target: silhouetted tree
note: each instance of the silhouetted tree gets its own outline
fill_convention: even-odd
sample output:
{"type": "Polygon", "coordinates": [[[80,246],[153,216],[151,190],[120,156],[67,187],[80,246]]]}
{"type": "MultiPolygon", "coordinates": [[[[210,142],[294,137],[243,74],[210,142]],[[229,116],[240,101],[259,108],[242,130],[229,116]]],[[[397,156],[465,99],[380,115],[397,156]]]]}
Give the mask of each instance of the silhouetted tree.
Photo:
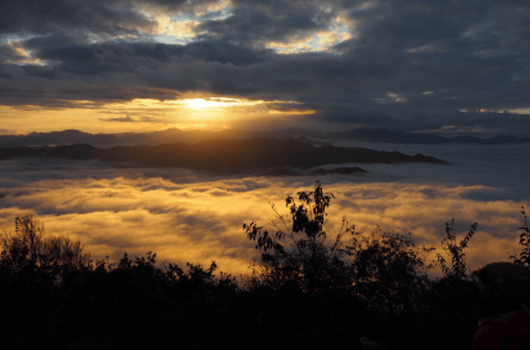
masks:
{"type": "Polygon", "coordinates": [[[78,269],[82,267],[87,267],[90,262],[89,254],[83,253],[83,248],[80,242],[72,242],[69,238],[62,236],[46,236],[44,226],[38,219],[31,216],[17,216],[15,220],[15,234],[6,233],[1,237],[2,251],[0,257],[2,266],[6,266],[13,272],[18,271],[24,267],[29,267],[33,268],[38,267],[57,272],[67,269],[78,269]]]}
{"type": "Polygon", "coordinates": [[[36,219],[30,216],[19,217],[18,215],[15,220],[15,234],[3,233],[1,240],[2,245],[1,260],[2,266],[8,269],[11,274],[19,272],[28,265],[34,266],[39,262],[39,258],[42,254],[42,241],[44,234],[44,226],[36,219]]]}
{"type": "Polygon", "coordinates": [[[386,232],[377,227],[369,234],[358,232],[352,232],[352,244],[347,246],[353,257],[353,266],[355,273],[355,291],[362,295],[371,309],[386,314],[388,318],[394,321],[405,312],[410,312],[417,308],[418,296],[428,287],[428,280],[425,270],[430,266],[426,262],[428,255],[434,248],[417,247],[411,239],[411,234],[405,235],[394,232],[386,232]]]}
{"type": "Polygon", "coordinates": [[[446,229],[445,231],[446,235],[441,242],[443,249],[448,252],[451,258],[451,264],[450,266],[441,254],[437,253],[437,259],[442,271],[447,277],[459,279],[463,279],[467,277],[467,273],[466,272],[467,268],[465,260],[465,255],[464,251],[476,231],[478,223],[473,223],[463,239],[457,244],[457,235],[454,229],[455,218],[446,224],[446,229]]]}
{"type": "Polygon", "coordinates": [[[326,239],[328,235],[324,229],[327,215],[326,210],[330,204],[333,194],[324,193],[320,182],[317,181],[313,192],[299,192],[297,196],[301,203],[297,204],[294,198],[288,195],[286,202],[290,215],[289,220],[276,212],[284,227],[271,234],[255,222],[243,225],[249,239],[256,241],[256,249],[261,250],[261,259],[258,266],[263,268],[267,278],[285,281],[293,281],[299,284],[304,291],[313,291],[323,288],[345,288],[357,283],[391,280],[398,283],[394,278],[408,276],[412,278],[419,270],[427,268],[422,252],[427,253],[433,249],[417,248],[410,238],[397,233],[389,233],[377,228],[370,235],[356,231],[354,226],[349,226],[345,218],[332,244],[327,244],[326,239]]]}
{"type": "Polygon", "coordinates": [[[36,349],[41,348],[57,348],[64,338],[67,327],[59,327],[59,323],[66,313],[71,300],[76,299],[75,295],[82,295],[73,282],[81,277],[81,268],[88,267],[89,257],[83,252],[80,243],[73,243],[67,238],[62,237],[46,236],[44,226],[39,220],[31,216],[18,216],[15,220],[15,233],[4,233],[1,238],[2,250],[0,257],[0,299],[9,302],[4,305],[0,314],[0,327],[3,331],[0,337],[0,343],[8,345],[12,348],[25,348],[27,344],[36,349]]]}
{"type": "Polygon", "coordinates": [[[331,287],[336,288],[346,287],[352,280],[348,278],[350,270],[344,258],[349,253],[343,249],[343,237],[346,233],[347,220],[343,220],[343,225],[332,244],[326,244],[327,234],[324,229],[327,214],[326,210],[334,196],[330,193],[324,193],[320,182],[317,181],[312,192],[297,192],[299,203],[291,196],[286,197],[286,206],[291,214],[289,218],[282,216],[273,208],[281,222],[282,228],[275,224],[276,231],[272,234],[265,230],[255,222],[242,224],[249,239],[256,242],[255,248],[261,251],[261,259],[259,263],[254,265],[256,270],[269,285],[283,286],[290,285],[305,292],[313,292],[331,287]]]}
{"type": "Polygon", "coordinates": [[[514,263],[523,265],[530,266],[530,229],[528,223],[527,216],[523,206],[521,208],[521,212],[523,216],[522,226],[517,229],[520,231],[519,239],[519,243],[522,247],[522,251],[519,253],[519,257],[512,255],[511,258],[514,263]]]}
{"type": "Polygon", "coordinates": [[[271,288],[267,293],[274,295],[271,305],[279,304],[274,325],[284,322],[292,327],[299,323],[302,330],[298,335],[311,335],[306,329],[313,329],[313,335],[331,324],[338,328],[350,322],[349,335],[362,329],[362,334],[369,335],[377,339],[383,335],[388,336],[387,341],[396,343],[404,327],[403,320],[412,320],[411,315],[420,308],[419,298],[429,285],[425,271],[430,265],[426,263],[426,257],[434,248],[417,247],[409,236],[377,229],[367,234],[358,231],[344,219],[340,230],[330,242],[326,240],[330,236],[325,229],[327,210],[334,195],[323,192],[321,183],[317,181],[312,192],[297,192],[297,200],[288,195],[285,206],[289,209],[289,216],[282,216],[272,207],[280,220],[280,224],[274,224],[276,229],[272,234],[254,221],[243,225],[248,238],[256,242],[255,248],[260,251],[260,259],[254,264],[254,277],[247,280],[247,287],[259,294],[263,288],[271,288]],[[349,310],[347,317],[340,310],[349,310]]]}

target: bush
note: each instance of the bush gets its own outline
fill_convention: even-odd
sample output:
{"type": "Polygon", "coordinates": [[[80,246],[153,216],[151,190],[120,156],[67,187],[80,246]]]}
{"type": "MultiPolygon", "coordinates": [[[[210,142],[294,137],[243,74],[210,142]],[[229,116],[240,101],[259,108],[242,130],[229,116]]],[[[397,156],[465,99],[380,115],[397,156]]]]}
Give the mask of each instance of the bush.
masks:
{"type": "Polygon", "coordinates": [[[405,235],[394,232],[386,232],[378,228],[367,234],[358,231],[344,219],[340,230],[332,239],[325,229],[327,210],[333,198],[333,194],[324,192],[321,183],[317,181],[312,192],[297,192],[298,201],[291,196],[286,197],[286,206],[289,210],[288,216],[281,216],[272,206],[281,224],[273,224],[276,230],[271,233],[255,222],[245,223],[243,227],[249,239],[256,242],[256,248],[261,253],[253,268],[253,276],[247,279],[247,288],[262,294],[274,295],[269,305],[270,309],[289,310],[280,317],[273,317],[277,323],[284,321],[292,327],[296,324],[299,329],[314,330],[306,332],[305,336],[315,335],[314,325],[318,324],[321,330],[331,325],[339,330],[343,325],[350,324],[349,333],[366,335],[399,345],[405,327],[410,324],[421,307],[420,300],[430,284],[425,272],[431,266],[426,261],[433,248],[417,247],[411,239],[411,234],[405,235]],[[340,311],[348,310],[347,315],[340,311]]]}
{"type": "Polygon", "coordinates": [[[517,229],[520,231],[519,239],[519,243],[522,247],[522,251],[519,253],[519,257],[512,255],[511,258],[514,263],[524,265],[530,267],[530,229],[528,223],[527,216],[523,206],[521,208],[521,212],[523,216],[522,226],[517,229]]]}
{"type": "Polygon", "coordinates": [[[472,224],[472,225],[462,240],[457,244],[456,233],[454,229],[455,218],[450,223],[446,223],[446,229],[445,231],[446,235],[441,242],[443,248],[451,257],[451,265],[449,265],[441,254],[437,254],[438,263],[446,277],[453,278],[458,280],[467,278],[467,267],[465,261],[465,255],[464,251],[476,231],[477,223],[472,224]]]}

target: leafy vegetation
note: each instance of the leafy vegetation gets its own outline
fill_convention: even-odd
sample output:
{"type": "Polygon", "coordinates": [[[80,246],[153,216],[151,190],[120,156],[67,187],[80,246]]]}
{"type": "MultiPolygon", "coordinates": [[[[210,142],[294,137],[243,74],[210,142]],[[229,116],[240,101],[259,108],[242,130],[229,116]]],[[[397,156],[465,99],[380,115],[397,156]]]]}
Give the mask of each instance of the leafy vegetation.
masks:
{"type": "Polygon", "coordinates": [[[173,264],[164,265],[157,264],[156,254],[148,253],[143,257],[130,258],[127,253],[115,264],[105,260],[93,261],[78,242],[74,243],[64,237],[46,236],[44,226],[34,217],[16,217],[14,234],[4,234],[2,238],[2,253],[0,257],[0,291],[2,300],[8,301],[0,312],[0,343],[7,348],[59,349],[68,348],[101,348],[120,349],[131,348],[140,344],[158,349],[173,348],[178,344],[185,348],[194,348],[207,345],[221,334],[222,317],[237,289],[234,279],[229,275],[214,276],[217,266],[213,262],[209,268],[189,263],[183,268],[173,264]]]}
{"type": "Polygon", "coordinates": [[[523,265],[530,266],[530,230],[526,213],[523,206],[521,212],[523,216],[523,225],[518,229],[520,232],[519,239],[519,243],[522,247],[522,251],[519,253],[519,257],[515,256],[511,256],[514,263],[523,265]]]}
{"type": "Polygon", "coordinates": [[[467,247],[470,240],[475,233],[478,225],[477,223],[472,224],[464,238],[457,244],[457,235],[454,229],[455,218],[450,223],[446,223],[446,235],[441,242],[443,249],[451,255],[451,265],[449,266],[446,260],[441,254],[437,254],[437,258],[443,273],[449,278],[463,279],[467,278],[465,259],[465,255],[464,251],[467,247]]]}
{"type": "MultiPolygon", "coordinates": [[[[119,261],[93,260],[80,244],[63,237],[46,234],[43,223],[31,216],[16,217],[15,232],[1,235],[0,274],[0,295],[6,302],[0,312],[0,344],[7,348],[59,349],[94,348],[123,349],[139,346],[161,349],[171,348],[202,349],[225,346],[242,347],[255,346],[269,348],[291,339],[300,346],[339,346],[347,342],[353,350],[362,348],[359,338],[368,336],[391,349],[426,349],[469,348],[480,311],[475,282],[469,278],[464,252],[477,229],[475,223],[458,242],[453,220],[447,223],[442,247],[452,259],[448,262],[434,248],[416,245],[410,233],[389,232],[377,227],[369,233],[360,232],[344,218],[338,233],[327,230],[327,211],[335,196],[324,191],[319,181],[311,191],[298,193],[285,199],[288,215],[283,215],[273,206],[278,221],[269,230],[254,221],[243,225],[247,237],[254,242],[259,255],[250,274],[238,281],[230,275],[218,272],[214,261],[209,267],[188,263],[183,266],[158,262],[155,254],[149,252],[143,257],[130,257],[126,252],[119,261]],[[425,273],[436,266],[440,267],[445,277],[433,280],[425,273]]],[[[522,251],[514,262],[529,265],[530,237],[526,214],[523,209],[523,226],[519,228],[522,251]]]]}
{"type": "Polygon", "coordinates": [[[426,267],[425,257],[433,248],[416,247],[410,237],[393,232],[384,232],[377,227],[370,235],[359,232],[344,219],[340,230],[328,245],[327,239],[329,235],[325,229],[327,210],[334,195],[323,192],[321,185],[318,181],[312,193],[301,192],[297,194],[299,202],[289,195],[286,200],[286,205],[289,209],[290,218],[278,215],[283,228],[271,234],[255,222],[243,225],[247,233],[249,239],[256,241],[256,248],[261,251],[261,259],[256,270],[258,279],[275,288],[288,284],[300,288],[301,292],[309,294],[325,290],[340,290],[357,296],[369,306],[394,317],[413,306],[417,292],[421,291],[427,281],[426,275],[421,273],[426,267]]]}

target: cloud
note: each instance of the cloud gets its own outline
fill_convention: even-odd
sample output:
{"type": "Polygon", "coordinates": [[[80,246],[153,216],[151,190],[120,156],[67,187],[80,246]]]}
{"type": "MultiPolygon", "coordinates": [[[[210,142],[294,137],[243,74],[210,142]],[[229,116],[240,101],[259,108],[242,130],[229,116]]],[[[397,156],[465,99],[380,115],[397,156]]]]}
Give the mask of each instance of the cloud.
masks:
{"type": "Polygon", "coordinates": [[[124,116],[126,117],[110,118],[101,118],[99,119],[103,121],[114,122],[125,122],[127,123],[132,122],[136,122],[138,121],[134,119],[129,116],[124,116]]]}
{"type": "Polygon", "coordinates": [[[256,4],[245,6],[241,6],[234,9],[232,16],[225,19],[210,21],[203,23],[199,28],[215,36],[219,35],[227,39],[245,43],[265,40],[286,41],[292,35],[324,28],[324,26],[316,21],[313,13],[307,12],[294,11],[294,8],[286,4],[281,8],[285,11],[274,11],[274,8],[256,6],[256,4]]]}
{"type": "MultiPolygon", "coordinates": [[[[114,168],[95,162],[74,162],[55,160],[43,162],[29,159],[23,162],[3,162],[0,192],[0,230],[13,231],[13,221],[16,215],[34,214],[41,218],[50,234],[63,234],[82,242],[95,259],[105,258],[119,259],[123,253],[140,254],[153,250],[163,260],[208,264],[213,260],[217,261],[221,270],[236,274],[244,273],[257,254],[241,226],[245,222],[255,221],[272,230],[271,220],[279,222],[271,207],[273,203],[280,214],[288,216],[284,198],[297,192],[312,190],[315,178],[307,177],[260,177],[228,178],[210,177],[182,169],[114,168]]],[[[382,166],[364,177],[328,175],[321,178],[325,192],[333,192],[335,197],[329,209],[328,236],[338,231],[344,217],[359,230],[370,233],[377,224],[384,230],[398,230],[403,233],[412,232],[416,243],[436,247],[441,252],[440,241],[444,235],[445,223],[455,217],[457,233],[463,234],[474,221],[479,223],[478,231],[470,244],[467,256],[470,267],[475,268],[493,260],[507,260],[517,246],[517,229],[520,225],[520,207],[530,205],[528,196],[514,197],[509,184],[514,180],[514,190],[527,194],[528,181],[514,177],[488,182],[489,177],[498,176],[499,172],[491,171],[487,174],[480,160],[468,165],[457,165],[455,169],[436,170],[418,166],[382,166]]],[[[510,146],[494,146],[492,150],[502,156],[510,146]]],[[[452,151],[459,153],[456,145],[452,151]]]]}
{"type": "Polygon", "coordinates": [[[101,74],[107,72],[116,73],[129,71],[134,72],[139,66],[147,67],[155,71],[173,59],[185,55],[191,56],[197,60],[209,62],[231,63],[241,65],[245,65],[266,61],[269,54],[268,50],[254,50],[218,40],[203,41],[186,45],[173,45],[157,43],[86,44],[78,44],[51,46],[46,43],[37,43],[34,39],[31,46],[39,48],[35,55],[40,59],[54,61],[56,70],[88,75],[101,74]]]}
{"type": "Polygon", "coordinates": [[[436,130],[448,125],[520,133],[530,127],[528,119],[507,115],[462,114],[459,110],[479,111],[483,109],[493,111],[528,108],[527,96],[530,86],[527,57],[530,47],[528,43],[530,6],[523,2],[475,1],[403,1],[398,3],[389,1],[205,1],[189,3],[181,1],[119,2],[62,2],[45,3],[26,0],[3,2],[0,50],[0,104],[48,106],[86,101],[100,102],[141,98],[163,91],[158,98],[167,99],[183,93],[200,92],[206,95],[240,97],[262,100],[288,99],[309,104],[308,108],[321,112],[303,119],[315,124],[345,124],[408,130],[436,130]],[[162,14],[169,24],[194,23],[184,41],[173,40],[170,32],[161,32],[162,14]]]}
{"type": "Polygon", "coordinates": [[[136,34],[143,30],[148,31],[155,24],[131,7],[132,3],[123,5],[118,1],[65,1],[61,0],[51,1],[27,0],[7,0],[0,3],[0,33],[10,33],[27,32],[40,34],[53,32],[59,30],[76,30],[81,31],[86,30],[96,33],[118,34],[123,33],[136,34]]]}
{"type": "MultiPolygon", "coordinates": [[[[162,188],[145,190],[147,180],[157,182],[157,178],[132,180],[118,178],[113,180],[79,181],[60,184],[56,181],[35,184],[40,193],[28,193],[8,199],[16,202],[21,213],[32,208],[45,222],[49,232],[70,235],[84,242],[88,249],[100,257],[107,255],[116,258],[125,251],[140,254],[148,250],[158,252],[161,258],[173,261],[178,260],[207,263],[211,260],[217,260],[223,270],[241,274],[256,255],[241,228],[241,222],[255,220],[266,225],[274,215],[267,202],[275,202],[282,214],[283,195],[293,193],[293,188],[286,188],[286,184],[275,185],[267,180],[259,180],[268,185],[265,190],[244,192],[240,194],[224,190],[227,181],[192,184],[176,190],[173,184],[160,181],[162,188]],[[200,186],[207,186],[207,191],[193,191],[200,186]]],[[[399,229],[405,232],[412,231],[418,243],[437,246],[443,232],[445,221],[458,214],[458,232],[464,231],[472,220],[479,220],[481,229],[474,240],[491,252],[490,259],[506,259],[507,252],[499,249],[499,241],[504,242],[500,247],[515,247],[516,236],[515,231],[518,204],[499,202],[483,203],[459,198],[458,192],[466,189],[446,189],[444,194],[432,199],[424,198],[413,186],[391,186],[379,184],[354,186],[355,195],[344,201],[344,186],[337,184],[326,188],[336,194],[339,205],[330,210],[329,232],[337,231],[343,214],[360,230],[369,232],[376,224],[387,230],[399,229]],[[358,189],[371,192],[369,199],[358,193],[358,189]]],[[[468,254],[471,264],[476,268],[475,258],[481,258],[482,254],[476,255],[468,254]]],[[[298,188],[308,190],[310,186],[298,188]]]]}

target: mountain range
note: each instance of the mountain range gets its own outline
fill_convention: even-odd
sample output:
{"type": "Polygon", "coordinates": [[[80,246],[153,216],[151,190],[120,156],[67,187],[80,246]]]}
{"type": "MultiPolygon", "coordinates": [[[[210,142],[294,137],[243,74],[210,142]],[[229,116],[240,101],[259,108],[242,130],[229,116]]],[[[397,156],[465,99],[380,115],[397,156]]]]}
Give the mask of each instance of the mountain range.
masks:
{"type": "Polygon", "coordinates": [[[411,156],[395,151],[389,152],[357,147],[352,148],[329,145],[316,146],[306,139],[287,139],[254,138],[250,139],[227,139],[209,140],[196,143],[177,143],[157,145],[121,146],[103,149],[87,144],[80,144],[33,147],[0,147],[0,160],[24,157],[61,158],[81,160],[97,160],[110,163],[128,163],[135,166],[154,167],[165,167],[172,166],[223,174],[257,173],[267,175],[298,175],[311,171],[315,174],[337,173],[348,174],[365,171],[357,167],[349,167],[334,169],[311,169],[328,165],[335,165],[349,163],[380,163],[389,164],[411,162],[415,163],[448,164],[444,160],[418,154],[411,156]]]}
{"type": "Polygon", "coordinates": [[[20,147],[27,146],[32,147],[50,145],[68,145],[84,143],[100,147],[171,144],[181,142],[193,143],[217,139],[252,138],[297,138],[304,137],[309,139],[315,144],[337,140],[348,140],[372,143],[418,144],[425,144],[432,145],[437,144],[464,143],[486,145],[516,143],[530,143],[530,137],[517,137],[510,135],[502,135],[484,138],[473,136],[466,136],[446,137],[432,134],[410,133],[380,129],[371,130],[365,129],[359,129],[336,132],[329,132],[310,130],[292,129],[257,131],[230,129],[220,131],[182,130],[174,128],[170,128],[162,131],[135,133],[91,134],[77,130],[68,130],[43,133],[35,132],[25,135],[0,135],[0,147],[20,147]]]}

